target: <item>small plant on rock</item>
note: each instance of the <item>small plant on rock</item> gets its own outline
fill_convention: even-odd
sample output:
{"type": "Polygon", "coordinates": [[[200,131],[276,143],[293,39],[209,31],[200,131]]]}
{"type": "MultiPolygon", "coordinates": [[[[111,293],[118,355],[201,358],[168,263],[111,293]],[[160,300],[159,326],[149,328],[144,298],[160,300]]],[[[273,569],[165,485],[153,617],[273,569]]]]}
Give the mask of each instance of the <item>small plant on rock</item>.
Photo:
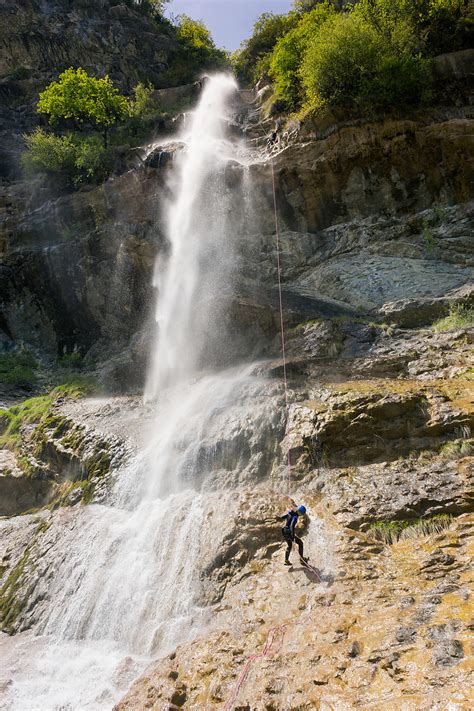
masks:
{"type": "Polygon", "coordinates": [[[457,304],[451,306],[449,315],[433,324],[432,328],[436,332],[440,332],[458,329],[474,327],[474,309],[472,306],[465,304],[457,304]]]}
{"type": "Polygon", "coordinates": [[[449,514],[438,514],[425,519],[403,520],[399,520],[375,522],[369,526],[369,530],[377,540],[390,545],[395,543],[400,540],[423,537],[440,532],[450,526],[454,517],[449,514]]]}

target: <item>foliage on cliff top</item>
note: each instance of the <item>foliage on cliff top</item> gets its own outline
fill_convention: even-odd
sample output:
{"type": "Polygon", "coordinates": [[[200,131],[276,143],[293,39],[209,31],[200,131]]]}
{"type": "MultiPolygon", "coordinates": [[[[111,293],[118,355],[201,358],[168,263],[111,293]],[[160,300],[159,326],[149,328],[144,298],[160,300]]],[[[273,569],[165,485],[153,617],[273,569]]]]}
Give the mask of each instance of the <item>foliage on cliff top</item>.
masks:
{"type": "Polygon", "coordinates": [[[234,57],[234,66],[239,79],[248,83],[257,80],[267,69],[273,81],[276,95],[285,102],[289,110],[314,109],[325,104],[365,112],[403,107],[415,107],[426,102],[431,96],[430,58],[440,53],[470,47],[472,42],[474,11],[470,0],[364,0],[341,7],[339,2],[316,3],[311,0],[300,0],[289,14],[268,17],[264,16],[256,23],[252,37],[245,42],[234,57]]]}
{"type": "Polygon", "coordinates": [[[299,18],[297,14],[293,11],[286,15],[267,12],[262,14],[255,23],[251,37],[242,42],[241,46],[232,56],[233,68],[239,80],[246,84],[255,83],[262,74],[268,69],[270,54],[279,38],[283,36],[297,24],[299,18]]]}
{"type": "Polygon", "coordinates": [[[178,42],[178,49],[171,54],[168,68],[163,71],[160,78],[160,86],[175,86],[192,82],[199,78],[204,71],[223,69],[229,67],[229,59],[226,52],[216,47],[209,30],[202,21],[194,20],[185,14],[181,14],[175,18],[173,26],[178,42]]]}

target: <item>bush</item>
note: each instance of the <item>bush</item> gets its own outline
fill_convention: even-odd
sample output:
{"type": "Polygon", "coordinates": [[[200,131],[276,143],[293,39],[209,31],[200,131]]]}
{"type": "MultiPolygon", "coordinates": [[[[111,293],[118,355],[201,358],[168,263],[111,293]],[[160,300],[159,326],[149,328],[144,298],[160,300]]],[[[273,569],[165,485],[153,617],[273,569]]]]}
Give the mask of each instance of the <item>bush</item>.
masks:
{"type": "Polygon", "coordinates": [[[428,101],[431,96],[431,75],[428,61],[419,55],[415,56],[387,56],[381,60],[376,73],[371,77],[362,78],[359,103],[363,106],[382,110],[397,107],[415,107],[428,101]]]}
{"type": "Polygon", "coordinates": [[[200,77],[204,70],[212,70],[229,68],[229,55],[223,50],[217,48],[208,29],[203,22],[194,20],[186,15],[182,14],[176,18],[176,23],[172,28],[175,33],[179,44],[178,48],[170,57],[168,69],[160,74],[160,86],[165,87],[176,86],[194,81],[200,77]]]}
{"type": "Polygon", "coordinates": [[[432,328],[436,332],[441,332],[458,329],[474,327],[474,307],[461,304],[451,305],[449,315],[435,323],[432,328]]]}
{"type": "Polygon", "coordinates": [[[70,68],[59,75],[58,81],[51,82],[39,96],[38,113],[42,113],[47,115],[51,124],[63,123],[67,125],[72,124],[76,128],[80,128],[84,125],[97,129],[101,132],[106,147],[109,128],[128,114],[128,103],[126,98],[120,94],[107,75],[99,80],[89,75],[81,68],[70,68]]]}
{"type": "Polygon", "coordinates": [[[273,51],[270,56],[270,74],[273,80],[277,95],[286,101],[290,109],[295,110],[300,107],[304,99],[304,91],[299,70],[306,49],[314,34],[323,23],[335,14],[334,6],[324,2],[311,11],[303,15],[297,25],[278,40],[273,51]]]}
{"type": "Polygon", "coordinates": [[[155,118],[160,114],[160,109],[158,103],[154,97],[154,93],[155,89],[151,83],[146,84],[139,82],[133,89],[134,95],[134,99],[129,102],[129,115],[134,118],[144,121],[148,121],[155,118]]]}
{"type": "Polygon", "coordinates": [[[403,51],[420,52],[426,56],[472,47],[474,14],[472,3],[468,0],[360,0],[356,11],[397,49],[403,51]]]}
{"type": "Polygon", "coordinates": [[[326,102],[336,105],[347,105],[353,102],[360,94],[362,84],[372,77],[383,53],[383,42],[370,26],[356,15],[337,15],[328,20],[317,30],[308,46],[302,66],[302,78],[311,104],[316,105],[326,102]]]}
{"type": "Polygon", "coordinates": [[[355,11],[348,15],[339,14],[326,21],[313,36],[305,55],[301,72],[311,107],[327,103],[335,106],[356,107],[365,111],[376,109],[384,110],[405,105],[418,106],[430,95],[430,75],[428,61],[418,56],[396,53],[388,39],[365,20],[362,14],[355,11]]]}
{"type": "Polygon", "coordinates": [[[27,151],[22,155],[22,164],[27,172],[44,172],[51,175],[60,175],[66,183],[76,187],[86,182],[97,182],[106,178],[110,171],[111,163],[110,151],[104,147],[98,136],[83,137],[79,135],[68,135],[60,136],[45,132],[42,128],[37,128],[33,133],[24,136],[27,147],[27,151]]]}
{"type": "Polygon", "coordinates": [[[268,69],[270,59],[269,54],[279,38],[283,36],[298,23],[300,16],[293,11],[286,15],[269,13],[263,13],[255,23],[251,37],[242,43],[240,49],[235,52],[232,57],[232,62],[235,74],[239,80],[246,84],[256,83],[264,70],[268,69]]]}

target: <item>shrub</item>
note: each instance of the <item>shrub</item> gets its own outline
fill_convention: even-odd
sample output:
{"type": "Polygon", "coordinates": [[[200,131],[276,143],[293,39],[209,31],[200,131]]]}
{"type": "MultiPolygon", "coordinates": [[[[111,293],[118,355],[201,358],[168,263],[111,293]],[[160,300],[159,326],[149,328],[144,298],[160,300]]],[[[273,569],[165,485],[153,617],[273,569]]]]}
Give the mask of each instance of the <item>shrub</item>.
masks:
{"type": "Polygon", "coordinates": [[[474,308],[468,305],[459,304],[451,306],[449,315],[435,323],[432,327],[435,332],[442,332],[457,329],[474,327],[474,308]]]}
{"type": "Polygon", "coordinates": [[[126,98],[120,94],[107,75],[100,80],[88,75],[82,68],[75,69],[71,68],[60,74],[58,81],[51,82],[39,96],[38,112],[46,114],[51,124],[56,124],[60,122],[72,123],[75,128],[81,128],[85,124],[97,129],[101,132],[106,147],[109,127],[128,114],[128,103],[126,98]]]}
{"type": "Polygon", "coordinates": [[[16,387],[30,388],[36,382],[37,378],[35,371],[37,367],[36,359],[29,349],[25,348],[4,353],[0,353],[0,381],[5,384],[16,387]]]}
{"type": "Polygon", "coordinates": [[[384,110],[405,105],[416,106],[423,102],[429,95],[430,78],[428,65],[424,59],[406,54],[397,54],[387,39],[364,19],[363,15],[354,11],[349,15],[339,14],[329,19],[317,30],[309,44],[304,59],[301,72],[311,107],[327,103],[335,106],[356,107],[365,111],[376,109],[384,110]]]}
{"type": "Polygon", "coordinates": [[[431,96],[431,75],[428,61],[419,55],[415,56],[403,55],[382,58],[376,72],[372,77],[367,76],[362,79],[359,102],[362,106],[371,107],[382,110],[397,107],[415,107],[428,101],[431,96]]]}
{"type": "Polygon", "coordinates": [[[203,70],[225,69],[229,66],[228,54],[223,50],[217,48],[206,25],[200,21],[196,21],[184,14],[180,14],[176,19],[176,24],[172,27],[178,41],[178,48],[170,57],[168,69],[160,74],[160,85],[166,87],[174,86],[194,81],[202,75],[203,70]]]}
{"type": "Polygon", "coordinates": [[[96,136],[91,136],[84,138],[75,136],[73,140],[76,151],[73,180],[75,186],[89,182],[100,182],[106,179],[110,173],[112,166],[112,156],[111,151],[106,148],[96,136]]]}
{"type": "Polygon", "coordinates": [[[251,37],[242,43],[240,49],[235,52],[232,57],[232,62],[235,74],[239,80],[246,84],[255,83],[261,74],[262,70],[269,67],[269,54],[279,38],[283,36],[299,22],[299,15],[293,11],[286,15],[270,13],[262,13],[255,24],[251,37]]]}
{"type": "Polygon", "coordinates": [[[104,147],[98,136],[85,137],[71,134],[60,136],[45,132],[42,128],[38,128],[30,134],[24,136],[27,148],[22,157],[22,164],[27,172],[42,172],[52,175],[59,175],[69,184],[76,187],[86,182],[105,180],[110,171],[111,163],[110,151],[104,147]]]}
{"type": "Polygon", "coordinates": [[[134,97],[129,104],[129,115],[137,119],[147,121],[154,118],[161,112],[157,101],[154,97],[154,92],[155,90],[152,84],[139,82],[133,89],[134,97]]]}
{"type": "Polygon", "coordinates": [[[335,14],[334,6],[324,2],[311,11],[303,15],[297,26],[287,32],[284,36],[279,38],[270,56],[270,74],[274,81],[274,85],[278,96],[286,101],[289,107],[294,110],[300,107],[304,99],[304,92],[299,71],[304,54],[309,43],[314,34],[325,21],[335,14]]]}
{"type": "Polygon", "coordinates": [[[82,369],[84,365],[83,360],[82,354],[78,350],[74,350],[69,353],[64,353],[58,360],[58,364],[62,367],[67,369],[78,370],[82,369]]]}
{"type": "Polygon", "coordinates": [[[314,105],[325,102],[337,105],[346,105],[352,103],[360,94],[362,83],[373,77],[383,51],[383,42],[373,29],[357,15],[336,15],[328,20],[317,30],[308,46],[302,66],[302,77],[310,102],[314,105]]]}
{"type": "Polygon", "coordinates": [[[425,56],[432,56],[445,52],[472,47],[474,12],[472,4],[469,0],[360,0],[357,6],[357,12],[395,47],[402,51],[422,52],[425,56]]]}

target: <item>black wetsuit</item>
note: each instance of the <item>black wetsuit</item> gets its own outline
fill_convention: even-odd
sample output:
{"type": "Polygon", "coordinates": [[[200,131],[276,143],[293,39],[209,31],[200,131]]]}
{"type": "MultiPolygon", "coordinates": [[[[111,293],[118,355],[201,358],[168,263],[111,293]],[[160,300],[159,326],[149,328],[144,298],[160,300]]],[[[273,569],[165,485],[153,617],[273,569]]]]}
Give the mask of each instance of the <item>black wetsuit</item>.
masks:
{"type": "Polygon", "coordinates": [[[292,547],[293,542],[297,542],[300,557],[303,557],[303,542],[295,533],[295,529],[299,514],[297,512],[290,509],[287,514],[279,517],[282,520],[286,520],[286,524],[282,531],[283,538],[287,541],[287,549],[285,555],[285,561],[288,562],[292,547]]]}

